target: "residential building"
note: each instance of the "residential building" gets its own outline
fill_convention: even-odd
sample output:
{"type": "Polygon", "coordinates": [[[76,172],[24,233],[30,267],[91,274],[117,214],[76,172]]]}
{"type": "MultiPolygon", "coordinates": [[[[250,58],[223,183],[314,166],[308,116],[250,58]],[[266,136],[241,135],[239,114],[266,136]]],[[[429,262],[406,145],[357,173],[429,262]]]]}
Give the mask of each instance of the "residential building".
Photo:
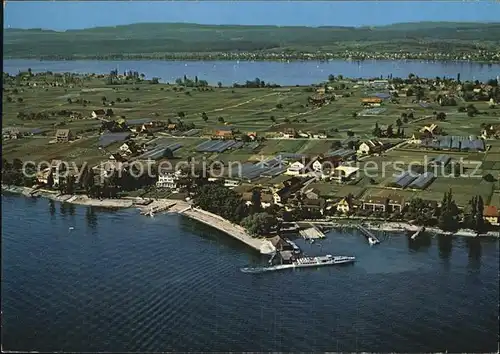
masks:
{"type": "MultiPolygon", "coordinates": [[[[260,199],[261,203],[261,207],[264,209],[271,207],[274,203],[274,200],[273,195],[265,192],[261,192],[260,199]]],[[[242,199],[245,203],[245,204],[249,206],[253,204],[252,202],[253,198],[253,192],[244,192],[242,195],[242,199]]]]}
{"type": "Polygon", "coordinates": [[[489,205],[484,207],[483,214],[484,219],[490,223],[491,225],[498,226],[500,221],[500,213],[497,207],[492,205],[489,205]]]}
{"type": "Polygon", "coordinates": [[[179,170],[176,171],[172,170],[164,170],[166,171],[161,171],[161,172],[158,176],[158,180],[156,183],[156,187],[158,188],[162,188],[177,189],[178,187],[178,181],[182,178],[183,174],[183,172],[179,170]]]}
{"type": "Polygon", "coordinates": [[[298,136],[298,134],[294,128],[285,128],[283,132],[283,137],[286,138],[294,138],[298,136]]]}
{"type": "Polygon", "coordinates": [[[56,132],[56,142],[58,143],[62,143],[71,141],[73,137],[72,133],[70,129],[58,129],[56,132]]]}
{"type": "Polygon", "coordinates": [[[228,178],[224,179],[224,186],[231,189],[237,187],[241,184],[241,181],[233,179],[226,179],[228,178]]]}
{"type": "Polygon", "coordinates": [[[352,179],[359,170],[359,168],[345,165],[340,165],[342,166],[339,166],[334,169],[332,174],[328,176],[332,179],[337,181],[338,182],[344,182],[352,179]]]}
{"type": "Polygon", "coordinates": [[[232,129],[230,128],[222,128],[215,130],[214,137],[217,139],[225,140],[228,139],[234,139],[234,133],[232,129]]]}
{"type": "Polygon", "coordinates": [[[418,145],[422,143],[425,139],[429,139],[432,138],[432,133],[426,131],[424,132],[417,132],[413,133],[411,138],[408,141],[409,144],[416,144],[418,145]]]}
{"type": "Polygon", "coordinates": [[[302,187],[303,183],[299,178],[293,177],[289,180],[284,182],[282,188],[278,190],[273,190],[273,195],[274,203],[279,205],[283,205],[290,197],[302,187]]]}
{"type": "Polygon", "coordinates": [[[352,209],[352,202],[351,198],[345,197],[338,202],[336,207],[337,211],[341,212],[345,214],[349,213],[352,209]]]}
{"type": "Polygon", "coordinates": [[[324,214],[326,205],[326,200],[322,198],[314,199],[305,198],[302,202],[302,209],[311,212],[318,212],[322,215],[324,214]]]}
{"type": "Polygon", "coordinates": [[[400,212],[404,209],[404,199],[398,196],[382,197],[375,196],[371,196],[363,199],[362,209],[369,209],[374,211],[378,211],[389,212],[389,213],[397,211],[400,212]]]}
{"type": "Polygon", "coordinates": [[[381,105],[383,101],[383,99],[378,97],[369,97],[367,98],[363,98],[361,101],[363,106],[377,107],[381,105]]]}
{"type": "Polygon", "coordinates": [[[96,118],[94,119],[100,118],[104,118],[106,116],[106,112],[102,109],[96,109],[98,110],[93,110],[91,114],[92,118],[96,118]]]}
{"type": "Polygon", "coordinates": [[[126,142],[119,147],[119,152],[123,153],[121,154],[131,155],[136,153],[139,152],[139,148],[135,143],[131,142],[126,142]]]}
{"type": "Polygon", "coordinates": [[[420,129],[420,133],[430,133],[431,136],[436,135],[440,135],[442,132],[442,128],[438,126],[439,125],[433,123],[433,124],[426,126],[420,129]]]}
{"type": "Polygon", "coordinates": [[[381,141],[372,139],[374,140],[368,140],[365,142],[361,143],[357,151],[359,155],[365,155],[379,153],[383,151],[384,145],[381,141]]]}

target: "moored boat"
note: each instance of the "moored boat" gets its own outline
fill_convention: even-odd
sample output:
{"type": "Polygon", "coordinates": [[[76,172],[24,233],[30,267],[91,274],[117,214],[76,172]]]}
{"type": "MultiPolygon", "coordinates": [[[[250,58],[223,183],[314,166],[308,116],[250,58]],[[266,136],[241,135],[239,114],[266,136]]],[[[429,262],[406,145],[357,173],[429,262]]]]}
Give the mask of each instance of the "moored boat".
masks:
{"type": "Polygon", "coordinates": [[[313,267],[344,264],[352,263],[356,260],[354,256],[339,256],[325,255],[327,256],[307,257],[298,258],[290,263],[271,266],[265,267],[247,267],[241,268],[241,271],[247,273],[260,273],[279,270],[296,268],[309,267],[313,267]]]}

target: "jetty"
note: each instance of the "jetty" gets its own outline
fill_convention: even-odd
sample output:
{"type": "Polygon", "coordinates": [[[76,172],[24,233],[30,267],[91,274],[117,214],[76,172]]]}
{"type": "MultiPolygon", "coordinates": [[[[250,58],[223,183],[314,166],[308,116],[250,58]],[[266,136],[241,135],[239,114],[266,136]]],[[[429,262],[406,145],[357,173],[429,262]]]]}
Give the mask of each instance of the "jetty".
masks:
{"type": "Polygon", "coordinates": [[[414,240],[419,236],[425,231],[425,227],[422,227],[418,229],[411,237],[412,240],[414,240]]]}
{"type": "Polygon", "coordinates": [[[150,208],[149,209],[145,208],[141,211],[141,215],[148,215],[152,216],[156,213],[165,211],[169,209],[175,205],[177,203],[170,203],[172,204],[167,204],[154,206],[150,206],[150,208]]]}
{"type": "Polygon", "coordinates": [[[363,226],[359,224],[355,224],[355,226],[368,240],[371,245],[380,243],[380,240],[370,231],[363,226]]]}
{"type": "Polygon", "coordinates": [[[326,238],[324,234],[318,227],[311,225],[311,227],[306,229],[300,230],[299,232],[302,237],[306,240],[310,240],[322,238],[326,238]]]}

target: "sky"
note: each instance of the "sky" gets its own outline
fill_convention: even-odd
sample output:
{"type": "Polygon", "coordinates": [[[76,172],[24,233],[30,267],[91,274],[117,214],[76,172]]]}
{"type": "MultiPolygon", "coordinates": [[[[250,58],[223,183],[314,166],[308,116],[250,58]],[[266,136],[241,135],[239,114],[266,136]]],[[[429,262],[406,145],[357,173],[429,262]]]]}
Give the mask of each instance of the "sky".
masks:
{"type": "Polygon", "coordinates": [[[500,1],[411,1],[327,1],[323,2],[309,1],[188,1],[103,1],[99,2],[89,1],[7,1],[4,10],[4,28],[38,28],[59,30],[121,25],[134,23],[153,22],[182,22],[206,24],[279,25],[326,26],[373,26],[404,22],[437,21],[490,22],[500,22],[500,1]]]}

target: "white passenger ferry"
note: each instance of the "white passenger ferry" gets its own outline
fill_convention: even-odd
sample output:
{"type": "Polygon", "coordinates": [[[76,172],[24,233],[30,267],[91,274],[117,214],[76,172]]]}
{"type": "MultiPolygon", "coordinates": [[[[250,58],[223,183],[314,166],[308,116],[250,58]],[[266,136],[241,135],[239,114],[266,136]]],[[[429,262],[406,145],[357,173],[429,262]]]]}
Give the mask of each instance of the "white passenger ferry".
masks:
{"type": "Polygon", "coordinates": [[[264,267],[249,267],[241,268],[241,271],[247,273],[259,273],[287,269],[307,267],[313,267],[342,264],[351,263],[355,262],[355,257],[351,256],[339,256],[325,255],[327,256],[307,257],[298,258],[290,263],[276,265],[272,266],[264,267]]]}

